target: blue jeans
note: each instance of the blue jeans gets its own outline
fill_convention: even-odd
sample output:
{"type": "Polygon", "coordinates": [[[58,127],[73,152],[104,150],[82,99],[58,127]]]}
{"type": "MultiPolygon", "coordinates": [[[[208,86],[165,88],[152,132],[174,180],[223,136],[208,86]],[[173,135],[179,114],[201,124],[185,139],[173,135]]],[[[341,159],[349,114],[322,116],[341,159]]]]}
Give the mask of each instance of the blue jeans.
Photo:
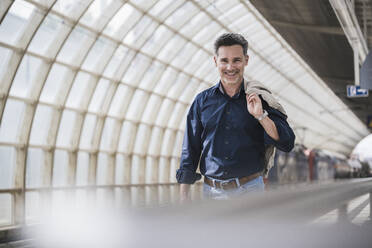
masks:
{"type": "MultiPolygon", "coordinates": [[[[232,197],[243,195],[243,194],[251,192],[264,192],[264,187],[265,187],[262,176],[260,176],[244,184],[237,188],[233,189],[226,190],[212,187],[208,185],[205,182],[203,185],[203,194],[204,198],[208,198],[215,199],[219,200],[228,199],[232,197]]],[[[221,180],[217,180],[215,181],[219,181],[221,180]]]]}

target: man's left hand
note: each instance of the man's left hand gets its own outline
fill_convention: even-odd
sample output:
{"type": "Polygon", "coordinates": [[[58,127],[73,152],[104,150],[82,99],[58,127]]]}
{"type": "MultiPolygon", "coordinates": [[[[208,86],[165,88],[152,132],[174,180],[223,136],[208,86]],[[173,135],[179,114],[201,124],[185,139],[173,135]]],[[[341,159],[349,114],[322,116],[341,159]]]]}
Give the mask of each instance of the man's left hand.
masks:
{"type": "Polygon", "coordinates": [[[248,112],[256,118],[257,118],[263,114],[263,112],[262,103],[260,98],[257,94],[253,93],[249,95],[246,95],[248,112]]]}

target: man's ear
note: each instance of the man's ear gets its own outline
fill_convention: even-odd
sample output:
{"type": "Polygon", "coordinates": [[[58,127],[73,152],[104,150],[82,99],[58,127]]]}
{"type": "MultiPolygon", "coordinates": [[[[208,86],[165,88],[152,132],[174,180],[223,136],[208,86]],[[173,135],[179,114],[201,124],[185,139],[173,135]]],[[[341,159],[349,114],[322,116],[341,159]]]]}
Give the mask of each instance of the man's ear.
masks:
{"type": "Polygon", "coordinates": [[[213,58],[216,66],[217,66],[217,59],[216,54],[213,58]]]}
{"type": "Polygon", "coordinates": [[[248,55],[245,55],[246,63],[245,61],[245,66],[248,65],[249,57],[248,55]]]}

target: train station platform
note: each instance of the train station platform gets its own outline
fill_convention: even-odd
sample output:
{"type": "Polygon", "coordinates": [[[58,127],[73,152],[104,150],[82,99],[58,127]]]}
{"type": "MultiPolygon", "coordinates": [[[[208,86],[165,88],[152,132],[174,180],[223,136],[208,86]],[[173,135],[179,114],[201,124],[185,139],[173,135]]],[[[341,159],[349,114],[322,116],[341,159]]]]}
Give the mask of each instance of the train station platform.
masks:
{"type": "Polygon", "coordinates": [[[359,77],[367,58],[372,58],[372,0],[279,0],[0,0],[0,247],[70,248],[119,247],[290,247],[370,247],[372,157],[370,145],[365,146],[369,157],[355,153],[355,148],[366,137],[372,137],[372,99],[367,88],[360,88],[365,77],[359,77]],[[269,173],[267,192],[225,201],[203,200],[203,183],[197,182],[191,188],[191,201],[180,205],[180,188],[177,172],[184,160],[182,153],[193,153],[188,172],[198,172],[200,154],[211,154],[210,166],[219,166],[225,176],[211,175],[218,179],[238,180],[266,171],[263,151],[271,144],[276,145],[273,166],[269,173]],[[196,112],[195,145],[184,152],[183,144],[189,112],[196,112]],[[201,93],[217,87],[218,101],[191,111],[201,93]],[[216,146],[219,154],[207,151],[205,137],[221,141],[216,146]],[[285,146],[279,145],[281,133],[291,137],[285,146]],[[228,42],[214,47],[223,33],[228,42]],[[234,52],[235,56],[221,56],[220,49],[234,52]],[[255,96],[248,88],[259,85],[255,96]],[[272,101],[263,98],[266,93],[272,101]],[[230,112],[231,106],[239,108],[230,112]]]}

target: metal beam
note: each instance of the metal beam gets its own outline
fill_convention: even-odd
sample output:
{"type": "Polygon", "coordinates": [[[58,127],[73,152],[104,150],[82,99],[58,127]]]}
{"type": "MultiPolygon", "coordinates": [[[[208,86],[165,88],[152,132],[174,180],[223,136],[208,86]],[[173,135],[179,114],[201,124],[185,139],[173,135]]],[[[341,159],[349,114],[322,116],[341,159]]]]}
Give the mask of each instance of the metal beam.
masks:
{"type": "Polygon", "coordinates": [[[345,84],[348,83],[348,84],[353,83],[354,79],[352,78],[344,78],[340,77],[328,76],[321,76],[321,78],[325,81],[337,81],[345,83],[345,84]]]}
{"type": "Polygon", "coordinates": [[[313,32],[323,33],[335,35],[344,35],[342,28],[338,27],[327,26],[311,25],[301,24],[289,22],[285,22],[272,20],[268,20],[270,23],[276,26],[287,28],[301,29],[301,30],[313,32]]]}
{"type": "Polygon", "coordinates": [[[359,56],[360,61],[364,61],[368,51],[367,47],[366,40],[363,36],[354,10],[354,5],[349,2],[350,1],[344,0],[329,0],[332,7],[349,42],[353,49],[359,56]]]}

